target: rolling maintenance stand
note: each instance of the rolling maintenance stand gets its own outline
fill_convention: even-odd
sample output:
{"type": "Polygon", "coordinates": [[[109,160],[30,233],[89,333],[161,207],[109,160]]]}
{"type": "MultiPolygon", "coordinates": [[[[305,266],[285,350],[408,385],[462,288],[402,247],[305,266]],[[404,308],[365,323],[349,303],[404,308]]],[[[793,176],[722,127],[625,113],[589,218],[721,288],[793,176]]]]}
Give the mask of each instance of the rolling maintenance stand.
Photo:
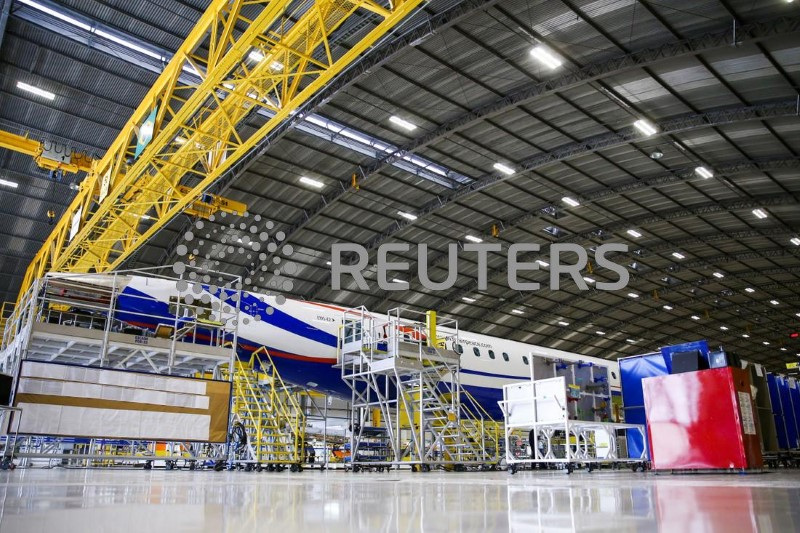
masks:
{"type": "MultiPolygon", "coordinates": [[[[353,471],[368,468],[382,469],[410,465],[413,471],[427,471],[438,464],[456,470],[464,470],[469,466],[484,466],[488,463],[495,462],[482,437],[468,428],[476,426],[461,407],[462,392],[459,380],[460,354],[444,348],[444,340],[436,337],[436,314],[430,310],[426,315],[400,308],[389,311],[386,318],[373,316],[362,307],[345,311],[340,336],[340,351],[338,359],[342,377],[352,390],[350,460],[353,471]],[[420,316],[426,317],[424,322],[419,321],[420,316]]],[[[448,320],[448,326],[454,329],[454,344],[458,342],[457,322],[448,320]]]]}

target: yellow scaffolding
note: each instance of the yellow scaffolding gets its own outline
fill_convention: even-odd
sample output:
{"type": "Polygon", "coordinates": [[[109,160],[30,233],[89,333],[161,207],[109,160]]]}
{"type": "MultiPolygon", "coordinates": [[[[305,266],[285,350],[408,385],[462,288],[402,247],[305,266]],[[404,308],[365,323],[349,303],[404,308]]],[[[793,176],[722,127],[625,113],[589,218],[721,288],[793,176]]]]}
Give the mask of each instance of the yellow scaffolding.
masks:
{"type": "Polygon", "coordinates": [[[171,60],[101,160],[94,162],[80,189],[27,270],[20,293],[24,293],[33,281],[49,271],[106,272],[116,268],[136,249],[194,201],[304,103],[421,4],[422,0],[395,0],[386,7],[372,0],[320,0],[298,3],[287,0],[214,0],[171,60]],[[332,52],[331,35],[349,19],[367,11],[379,20],[365,36],[337,59],[332,52]],[[256,109],[266,109],[271,117],[252,134],[242,126],[256,109]]]}
{"type": "MultiPolygon", "coordinates": [[[[261,347],[254,353],[249,362],[236,361],[232,378],[233,386],[232,412],[234,424],[240,423],[247,435],[245,449],[241,450],[236,461],[260,468],[263,464],[272,467],[279,465],[291,465],[293,470],[299,470],[304,459],[305,429],[305,416],[296,397],[279,375],[266,348],[261,347]]],[[[222,369],[223,379],[231,379],[230,372],[226,364],[222,369]]]]}

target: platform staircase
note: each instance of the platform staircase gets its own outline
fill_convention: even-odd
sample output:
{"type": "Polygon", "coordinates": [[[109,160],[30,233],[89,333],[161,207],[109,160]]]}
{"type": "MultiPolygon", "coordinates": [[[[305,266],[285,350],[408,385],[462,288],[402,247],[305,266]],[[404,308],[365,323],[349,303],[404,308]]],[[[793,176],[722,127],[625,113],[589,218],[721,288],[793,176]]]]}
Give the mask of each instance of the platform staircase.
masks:
{"type": "Polygon", "coordinates": [[[232,380],[233,388],[232,413],[232,442],[234,453],[233,463],[239,463],[251,467],[283,468],[289,464],[293,470],[298,470],[303,460],[305,429],[305,417],[294,394],[281,378],[267,350],[262,347],[254,353],[249,361],[235,361],[232,377],[228,364],[221,367],[221,379],[232,380]]]}

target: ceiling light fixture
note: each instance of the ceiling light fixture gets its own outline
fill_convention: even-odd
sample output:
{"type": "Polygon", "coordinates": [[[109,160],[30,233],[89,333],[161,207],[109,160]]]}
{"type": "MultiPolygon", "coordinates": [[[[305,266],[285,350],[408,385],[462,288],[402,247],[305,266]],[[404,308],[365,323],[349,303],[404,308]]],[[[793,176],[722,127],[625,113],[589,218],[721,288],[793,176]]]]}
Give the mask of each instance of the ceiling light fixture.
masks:
{"type": "Polygon", "coordinates": [[[16,189],[20,185],[16,182],[15,182],[3,179],[0,179],[0,186],[2,186],[16,189]]]}
{"type": "Polygon", "coordinates": [[[745,291],[749,293],[754,293],[755,291],[755,289],[748,287],[744,289],[746,290],[745,291]]]}
{"type": "Polygon", "coordinates": [[[546,47],[542,45],[539,45],[530,50],[531,57],[533,57],[545,66],[553,70],[559,67],[564,63],[546,47]]]}
{"type": "Polygon", "coordinates": [[[493,168],[498,171],[504,174],[508,175],[512,175],[516,172],[515,169],[504,164],[497,162],[499,163],[494,163],[493,168]]]}
{"type": "Polygon", "coordinates": [[[282,72],[284,69],[284,64],[279,61],[272,61],[270,64],[270,69],[275,72],[282,72]]]}
{"type": "Polygon", "coordinates": [[[779,301],[772,299],[774,300],[770,300],[770,302],[771,304],[776,306],[779,305],[779,301]]]}
{"type": "Polygon", "coordinates": [[[264,60],[265,57],[260,51],[254,50],[248,54],[248,58],[253,61],[255,62],[259,62],[264,60]]]}
{"type": "Polygon", "coordinates": [[[412,221],[417,220],[418,217],[416,215],[402,211],[398,211],[398,214],[402,217],[412,221]]]}
{"type": "Polygon", "coordinates": [[[474,303],[476,300],[473,298],[468,297],[464,296],[466,297],[462,297],[462,300],[468,303],[474,303]]]}
{"type": "Polygon", "coordinates": [[[563,202],[573,207],[577,207],[581,204],[576,200],[572,198],[564,196],[562,199],[563,202]]]}
{"type": "Polygon", "coordinates": [[[408,282],[399,278],[394,278],[393,277],[392,282],[396,283],[407,284],[408,282]]]}
{"type": "Polygon", "coordinates": [[[588,277],[583,277],[583,279],[588,283],[593,284],[597,281],[595,279],[588,277]]]}
{"type": "Polygon", "coordinates": [[[674,252],[673,251],[672,256],[680,260],[685,259],[685,257],[682,253],[678,252],[674,252]]]}
{"type": "Polygon", "coordinates": [[[769,345],[771,344],[767,341],[763,341],[763,344],[765,345],[769,345]]]}
{"type": "Polygon", "coordinates": [[[696,315],[692,315],[691,318],[691,319],[696,320],[700,320],[700,317],[696,315]]]}
{"type": "Polygon", "coordinates": [[[704,166],[699,166],[695,168],[695,173],[699,176],[705,179],[708,179],[713,177],[714,176],[713,172],[704,166]]]}
{"type": "Polygon", "coordinates": [[[798,246],[800,246],[800,238],[796,237],[790,239],[790,242],[795,245],[798,246]]]}
{"type": "Polygon", "coordinates": [[[569,326],[569,323],[564,321],[560,321],[559,320],[558,325],[565,326],[563,327],[569,326]]]}
{"type": "Polygon", "coordinates": [[[635,344],[637,341],[633,339],[632,339],[628,338],[630,339],[626,339],[627,342],[631,344],[635,344]]]}
{"type": "Polygon", "coordinates": [[[604,333],[606,332],[601,331],[597,330],[599,331],[596,331],[596,334],[601,336],[606,334],[604,333]]]}
{"type": "Polygon", "coordinates": [[[648,120],[640,119],[634,122],[633,126],[642,133],[647,136],[651,136],[655,134],[658,130],[648,120]]]}
{"type": "Polygon", "coordinates": [[[515,314],[520,315],[524,314],[524,311],[520,309],[513,309],[511,312],[515,314]]]}
{"type": "Polygon", "coordinates": [[[52,101],[55,97],[54,93],[47,91],[24,82],[18,81],[17,84],[18,88],[25,91],[52,101]]]}
{"type": "Polygon", "coordinates": [[[639,238],[643,235],[641,233],[634,229],[630,229],[626,232],[630,235],[635,238],[639,238]]]}
{"type": "Polygon", "coordinates": [[[300,177],[299,181],[304,184],[315,188],[320,189],[324,187],[324,184],[320,181],[303,176],[304,177],[300,177]]]}
{"type": "Polygon", "coordinates": [[[762,209],[758,208],[752,211],[752,212],[756,217],[760,219],[764,219],[768,216],[766,212],[762,209]]]}
{"type": "Polygon", "coordinates": [[[540,266],[545,267],[549,267],[549,263],[540,259],[536,260],[536,261],[540,266]]]}
{"type": "Polygon", "coordinates": [[[750,337],[749,334],[742,334],[743,339],[744,338],[748,338],[750,337]]]}
{"type": "Polygon", "coordinates": [[[399,126],[408,131],[413,131],[418,127],[412,123],[397,116],[391,116],[389,120],[392,123],[399,126]]]}
{"type": "Polygon", "coordinates": [[[466,234],[465,239],[475,243],[479,243],[483,242],[483,239],[476,237],[472,235],[467,235],[466,234]]]}
{"type": "Polygon", "coordinates": [[[663,308],[664,309],[668,311],[673,310],[673,307],[669,305],[664,305],[663,308]]]}
{"type": "Polygon", "coordinates": [[[723,274],[719,272],[714,272],[713,275],[715,277],[719,279],[720,279],[724,278],[724,274],[723,274]]]}
{"type": "Polygon", "coordinates": [[[639,294],[630,292],[632,293],[628,293],[628,296],[635,299],[638,298],[639,298],[639,294]]]}
{"type": "Polygon", "coordinates": [[[729,328],[728,327],[723,325],[724,326],[720,326],[720,330],[727,331],[729,328]]]}

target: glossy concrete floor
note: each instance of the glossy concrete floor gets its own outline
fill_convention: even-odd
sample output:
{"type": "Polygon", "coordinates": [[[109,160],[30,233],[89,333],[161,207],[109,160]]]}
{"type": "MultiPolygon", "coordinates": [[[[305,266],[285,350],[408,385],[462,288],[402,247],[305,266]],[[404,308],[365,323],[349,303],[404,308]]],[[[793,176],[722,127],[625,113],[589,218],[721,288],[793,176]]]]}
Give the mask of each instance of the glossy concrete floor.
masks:
{"type": "Polygon", "coordinates": [[[179,532],[340,532],[587,531],[653,531],[687,533],[704,532],[800,532],[800,471],[747,475],[655,475],[651,473],[611,472],[578,473],[568,476],[559,472],[521,472],[513,477],[504,472],[478,473],[356,473],[308,471],[301,473],[192,472],[184,471],[22,469],[0,473],[0,533],[179,532]]]}

